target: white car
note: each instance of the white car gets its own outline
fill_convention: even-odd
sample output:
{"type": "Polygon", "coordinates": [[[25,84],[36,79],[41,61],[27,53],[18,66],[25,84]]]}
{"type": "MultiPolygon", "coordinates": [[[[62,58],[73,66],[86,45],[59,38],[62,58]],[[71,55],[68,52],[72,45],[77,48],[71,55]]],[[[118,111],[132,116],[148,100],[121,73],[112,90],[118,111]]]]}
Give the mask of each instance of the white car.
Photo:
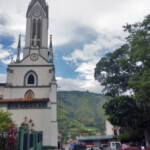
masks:
{"type": "Polygon", "coordinates": [[[121,142],[117,141],[112,141],[114,142],[109,142],[109,149],[112,150],[116,150],[121,148],[121,142]]]}

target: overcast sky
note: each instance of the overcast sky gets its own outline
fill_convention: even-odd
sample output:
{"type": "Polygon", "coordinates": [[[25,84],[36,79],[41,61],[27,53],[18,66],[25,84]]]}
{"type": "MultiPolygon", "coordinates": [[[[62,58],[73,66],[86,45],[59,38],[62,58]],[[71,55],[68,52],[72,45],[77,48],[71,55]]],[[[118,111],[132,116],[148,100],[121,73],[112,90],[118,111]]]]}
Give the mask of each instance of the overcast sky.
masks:
{"type": "MultiPolygon", "coordinates": [[[[49,34],[53,34],[54,57],[54,61],[56,69],[56,74],[58,85],[58,90],[77,90],[94,92],[99,93],[101,92],[102,88],[97,81],[94,80],[94,69],[97,63],[107,52],[111,52],[118,48],[125,43],[125,39],[126,33],[124,33],[122,26],[127,23],[131,24],[143,20],[145,16],[150,13],[150,0],[46,0],[49,6],[49,34]]],[[[15,58],[18,39],[18,35],[21,34],[22,36],[22,49],[24,46],[24,42],[26,23],[26,13],[30,0],[0,0],[0,82],[5,82],[6,78],[6,70],[12,56],[15,58]]]]}

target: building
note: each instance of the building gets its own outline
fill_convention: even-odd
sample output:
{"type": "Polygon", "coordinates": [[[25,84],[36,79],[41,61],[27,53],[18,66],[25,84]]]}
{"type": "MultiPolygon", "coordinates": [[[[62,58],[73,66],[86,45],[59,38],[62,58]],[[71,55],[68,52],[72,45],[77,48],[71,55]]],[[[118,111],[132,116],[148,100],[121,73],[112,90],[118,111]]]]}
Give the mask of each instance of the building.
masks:
{"type": "Polygon", "coordinates": [[[56,94],[57,86],[55,76],[55,68],[53,62],[53,57],[52,36],[50,36],[50,45],[48,49],[48,7],[45,0],[32,0],[28,7],[26,15],[27,22],[26,25],[26,33],[25,46],[23,49],[23,60],[20,59],[21,43],[21,36],[19,36],[17,51],[17,58],[15,62],[12,60],[7,69],[7,78],[6,83],[0,87],[2,89],[0,95],[3,95],[3,100],[0,100],[0,105],[5,105],[12,114],[13,119],[18,126],[20,126],[24,119],[26,117],[33,120],[35,127],[34,129],[38,131],[43,131],[43,145],[46,147],[57,147],[58,130],[57,127],[57,99],[56,94]]]}
{"type": "Polygon", "coordinates": [[[114,126],[107,120],[105,121],[106,135],[110,135],[117,136],[119,135],[119,132],[120,128],[116,126],[114,126]]]}
{"type": "Polygon", "coordinates": [[[3,99],[3,95],[5,83],[0,83],[0,99],[3,99]]]}

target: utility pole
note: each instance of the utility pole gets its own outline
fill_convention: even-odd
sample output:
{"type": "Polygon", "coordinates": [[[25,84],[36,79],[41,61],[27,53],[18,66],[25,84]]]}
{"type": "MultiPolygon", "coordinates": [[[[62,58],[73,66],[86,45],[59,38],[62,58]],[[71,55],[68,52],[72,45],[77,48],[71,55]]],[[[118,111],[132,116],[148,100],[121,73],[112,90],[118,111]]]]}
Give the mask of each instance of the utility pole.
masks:
{"type": "Polygon", "coordinates": [[[70,145],[71,138],[71,134],[69,129],[68,139],[69,137],[69,150],[71,150],[71,143],[70,145]]]}

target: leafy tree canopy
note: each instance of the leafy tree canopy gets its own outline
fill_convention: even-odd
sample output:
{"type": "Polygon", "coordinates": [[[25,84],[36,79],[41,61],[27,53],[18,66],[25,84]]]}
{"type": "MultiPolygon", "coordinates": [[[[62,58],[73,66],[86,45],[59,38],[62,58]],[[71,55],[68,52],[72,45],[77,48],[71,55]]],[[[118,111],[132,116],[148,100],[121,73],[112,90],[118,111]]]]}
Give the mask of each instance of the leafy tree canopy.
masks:
{"type": "Polygon", "coordinates": [[[12,122],[11,113],[4,111],[1,109],[0,110],[0,133],[3,132],[5,132],[9,130],[10,128],[10,123],[12,122]]]}
{"type": "Polygon", "coordinates": [[[118,97],[112,98],[107,101],[104,105],[105,113],[106,113],[108,117],[107,119],[114,125],[120,126],[123,127],[130,127],[134,128],[136,127],[140,127],[142,126],[144,121],[145,121],[142,114],[142,109],[139,108],[136,104],[133,98],[132,98],[128,96],[120,96],[118,97]]]}
{"type": "Polygon", "coordinates": [[[124,31],[128,32],[128,35],[126,39],[126,43],[118,49],[111,53],[107,53],[97,64],[95,70],[95,79],[99,81],[104,87],[104,90],[112,99],[107,102],[104,106],[107,115],[109,120],[115,125],[123,126],[132,125],[142,126],[145,133],[145,137],[148,145],[148,142],[150,145],[150,130],[149,126],[150,122],[150,14],[142,21],[134,24],[126,24],[124,27],[124,31]],[[127,95],[127,92],[130,97],[125,96],[121,97],[119,96],[123,95],[127,95]],[[125,116],[126,113],[126,118],[125,116]]]}

